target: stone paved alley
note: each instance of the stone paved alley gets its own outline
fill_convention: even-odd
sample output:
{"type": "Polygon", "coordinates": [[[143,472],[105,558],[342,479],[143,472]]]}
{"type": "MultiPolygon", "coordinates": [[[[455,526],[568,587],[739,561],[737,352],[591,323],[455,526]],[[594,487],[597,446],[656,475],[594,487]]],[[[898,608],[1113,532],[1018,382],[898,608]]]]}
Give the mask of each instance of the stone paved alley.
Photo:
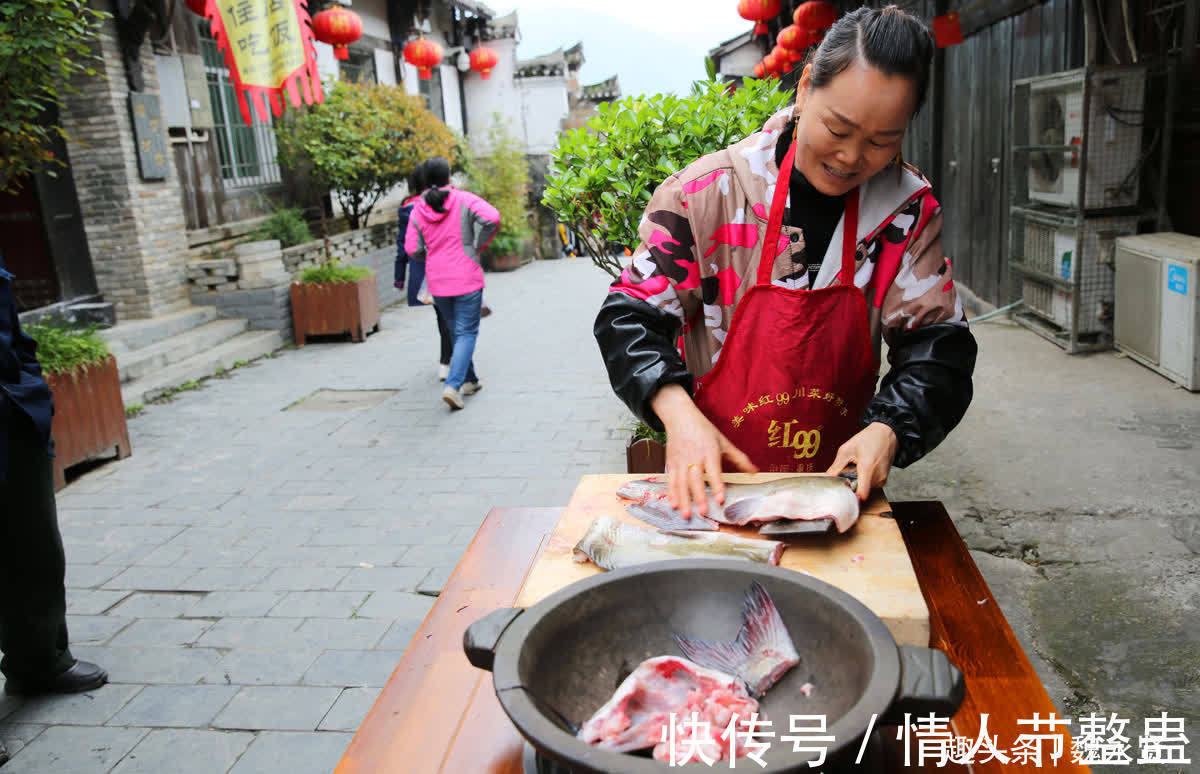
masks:
{"type": "MultiPolygon", "coordinates": [[[[496,313],[483,322],[476,364],[486,388],[453,415],[438,398],[435,321],[430,310],[394,306],[384,312],[382,331],[361,344],[328,342],[280,352],[148,409],[130,422],[134,456],[98,466],[59,492],[59,515],[67,551],[69,620],[75,654],[108,668],[112,683],[91,694],[24,701],[0,697],[0,735],[14,754],[4,773],[324,774],[332,770],[418,626],[441,586],[492,505],[563,505],[582,474],[622,472],[628,415],[609,389],[589,328],[608,278],[587,261],[536,262],[509,274],[489,274],[486,296],[496,313]]],[[[976,326],[981,351],[975,404],[961,428],[930,458],[892,477],[891,498],[936,497],[945,501],[1056,702],[1067,711],[1118,711],[1137,718],[1161,709],[1188,716],[1191,739],[1200,737],[1199,563],[1200,399],[1114,353],[1072,358],[1027,331],[1003,322],[976,326]]]]}

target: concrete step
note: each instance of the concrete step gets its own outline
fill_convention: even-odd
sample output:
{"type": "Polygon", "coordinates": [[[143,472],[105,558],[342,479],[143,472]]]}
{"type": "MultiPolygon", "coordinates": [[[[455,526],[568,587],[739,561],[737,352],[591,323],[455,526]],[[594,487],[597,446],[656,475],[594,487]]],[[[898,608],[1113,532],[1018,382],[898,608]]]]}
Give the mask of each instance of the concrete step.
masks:
{"type": "Polygon", "coordinates": [[[217,318],[217,310],[213,307],[198,307],[194,306],[152,318],[122,322],[113,327],[100,332],[114,354],[119,358],[121,353],[133,351],[150,346],[158,342],[210,322],[217,318]]]}
{"type": "Polygon", "coordinates": [[[249,327],[248,321],[243,319],[217,319],[200,326],[159,341],[146,347],[116,354],[121,383],[125,383],[145,378],[169,365],[210,349],[246,331],[249,327]]]}
{"type": "Polygon", "coordinates": [[[170,365],[143,378],[122,385],[122,396],[126,406],[147,403],[163,395],[166,391],[189,382],[214,375],[218,368],[231,369],[236,361],[248,361],[269,353],[283,346],[284,341],[279,331],[246,331],[215,347],[191,356],[170,365]]]}

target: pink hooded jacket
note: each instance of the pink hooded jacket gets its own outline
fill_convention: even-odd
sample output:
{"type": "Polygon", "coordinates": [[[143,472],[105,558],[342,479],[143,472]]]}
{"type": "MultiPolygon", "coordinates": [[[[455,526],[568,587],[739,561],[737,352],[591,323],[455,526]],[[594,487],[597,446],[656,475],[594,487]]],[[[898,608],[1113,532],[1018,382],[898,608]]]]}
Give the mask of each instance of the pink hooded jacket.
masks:
{"type": "Polygon", "coordinates": [[[444,204],[444,212],[437,212],[422,198],[417,200],[408,223],[405,239],[405,251],[411,259],[425,262],[425,275],[430,294],[436,297],[460,296],[483,289],[485,283],[479,255],[498,231],[500,215],[496,208],[477,195],[447,186],[449,195],[444,204]]]}

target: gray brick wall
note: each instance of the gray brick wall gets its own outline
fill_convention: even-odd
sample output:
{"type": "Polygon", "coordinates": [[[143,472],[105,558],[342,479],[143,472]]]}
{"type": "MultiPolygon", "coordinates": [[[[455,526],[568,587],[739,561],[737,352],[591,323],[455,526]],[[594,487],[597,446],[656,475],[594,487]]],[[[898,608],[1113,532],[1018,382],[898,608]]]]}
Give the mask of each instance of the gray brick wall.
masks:
{"type": "MultiPolygon", "coordinates": [[[[68,150],[99,290],[116,308],[118,319],[147,318],[187,304],[186,256],[187,246],[182,191],[172,163],[168,160],[168,178],[161,181],[144,181],[140,178],[128,99],[129,91],[118,43],[115,21],[104,22],[93,48],[101,58],[95,65],[97,76],[78,78],[73,84],[78,93],[65,94],[61,119],[63,127],[72,138],[68,150]]],[[[141,48],[141,59],[146,93],[159,93],[152,46],[148,39],[141,48]]],[[[94,8],[112,11],[109,2],[91,0],[94,8]]]]}

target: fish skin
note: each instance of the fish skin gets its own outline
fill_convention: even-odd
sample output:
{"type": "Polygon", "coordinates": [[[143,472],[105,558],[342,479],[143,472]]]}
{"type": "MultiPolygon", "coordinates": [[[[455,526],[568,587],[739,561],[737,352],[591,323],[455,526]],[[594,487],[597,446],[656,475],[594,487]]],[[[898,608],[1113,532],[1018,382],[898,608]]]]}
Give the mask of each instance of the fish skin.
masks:
{"type": "Polygon", "coordinates": [[[702,666],[733,674],[744,680],[753,696],[758,699],[789,670],[798,663],[799,657],[776,606],[763,586],[755,580],[743,601],[743,622],[736,637],[728,643],[715,643],[676,635],[675,640],[687,658],[702,666]]]}
{"type": "MultiPolygon", "coordinates": [[[[735,526],[779,520],[809,520],[832,518],[839,533],[844,533],[856,522],[860,514],[859,501],[849,482],[841,476],[797,476],[756,484],[726,483],[725,504],[717,503],[709,491],[709,507],[705,518],[724,524],[735,526]]],[[[683,520],[678,511],[671,509],[667,501],[667,486],[665,481],[652,478],[625,483],[617,492],[619,496],[637,501],[637,505],[650,508],[661,513],[663,519],[683,520]]]]}
{"type": "Polygon", "coordinates": [[[626,507],[626,512],[643,522],[657,528],[665,530],[688,531],[715,531],[719,529],[719,523],[693,512],[688,517],[684,517],[676,510],[669,507],[665,500],[650,500],[642,504],[634,504],[626,507]]]}
{"type": "Polygon", "coordinates": [[[714,532],[685,532],[667,533],[651,530],[601,515],[593,521],[587,532],[574,547],[573,559],[581,563],[589,559],[602,569],[609,570],[661,560],[707,556],[748,560],[777,566],[786,546],[783,542],[746,538],[714,532]]]}

